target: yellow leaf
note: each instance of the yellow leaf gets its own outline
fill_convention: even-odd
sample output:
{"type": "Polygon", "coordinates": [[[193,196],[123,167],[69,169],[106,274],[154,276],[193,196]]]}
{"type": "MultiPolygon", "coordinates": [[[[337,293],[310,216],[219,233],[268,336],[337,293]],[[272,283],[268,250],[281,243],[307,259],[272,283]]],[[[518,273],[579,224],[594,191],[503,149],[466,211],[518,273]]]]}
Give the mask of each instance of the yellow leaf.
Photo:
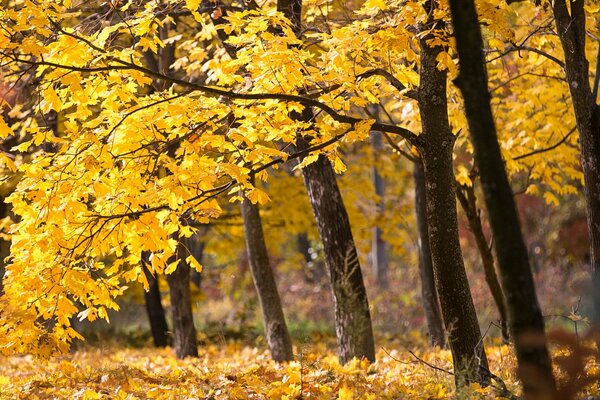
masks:
{"type": "Polygon", "coordinates": [[[385,10],[389,9],[388,5],[385,0],[367,0],[363,5],[364,8],[370,8],[374,9],[385,10]]]}
{"type": "Polygon", "coordinates": [[[190,255],[185,259],[188,264],[189,264],[191,268],[195,269],[197,272],[201,272],[203,268],[202,266],[196,259],[193,255],[190,255]]]}
{"type": "Polygon", "coordinates": [[[2,116],[0,116],[0,139],[4,139],[8,137],[9,136],[13,135],[13,132],[11,128],[7,125],[2,116]]]}
{"type": "Polygon", "coordinates": [[[344,384],[340,389],[338,393],[338,400],[353,400],[355,399],[354,392],[351,388],[344,384]]]}
{"type": "Polygon", "coordinates": [[[84,391],[82,398],[82,400],[93,400],[102,399],[102,394],[92,390],[88,389],[84,391]]]}
{"type": "Polygon", "coordinates": [[[252,203],[262,205],[267,203],[270,199],[268,195],[263,191],[257,188],[253,188],[247,195],[248,198],[252,203]]]}

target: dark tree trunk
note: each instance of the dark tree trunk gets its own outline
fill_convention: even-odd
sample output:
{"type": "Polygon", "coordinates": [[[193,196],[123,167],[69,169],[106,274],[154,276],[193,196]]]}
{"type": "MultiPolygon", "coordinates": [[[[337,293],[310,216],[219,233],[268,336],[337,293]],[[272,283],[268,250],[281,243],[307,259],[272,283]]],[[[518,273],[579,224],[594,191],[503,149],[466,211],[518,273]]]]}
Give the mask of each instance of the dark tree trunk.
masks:
{"type": "Polygon", "coordinates": [[[157,347],[166,347],[169,343],[168,327],[163,306],[162,307],[161,294],[159,288],[158,278],[151,273],[144,263],[143,267],[144,273],[149,285],[148,291],[145,292],[145,302],[154,345],[157,347]]]}
{"type": "MultiPolygon", "coordinates": [[[[333,168],[327,158],[321,154],[316,161],[302,169],[302,174],[322,242],[324,246],[325,262],[329,274],[335,306],[336,333],[340,363],[345,364],[354,357],[375,361],[374,339],[367,296],[360,265],[350,226],[348,215],[341,196],[333,168]]],[[[302,0],[278,0],[277,9],[292,21],[296,35],[300,34],[302,0]]],[[[315,116],[310,108],[305,108],[300,116],[294,112],[291,117],[306,122],[311,122],[315,116]]],[[[305,150],[310,146],[299,133],[296,144],[299,151],[305,150]]]]}
{"type": "MultiPolygon", "coordinates": [[[[3,289],[3,280],[5,272],[6,263],[5,262],[5,258],[9,256],[11,243],[10,240],[6,240],[0,237],[0,295],[4,294],[3,289]]],[[[5,197],[0,195],[0,219],[7,218],[10,214],[10,205],[5,202],[5,197]]]]}
{"type": "Polygon", "coordinates": [[[414,162],[415,200],[416,217],[419,237],[418,241],[419,247],[419,270],[421,282],[421,291],[422,299],[431,345],[444,347],[445,343],[445,336],[438,295],[435,285],[434,274],[429,242],[429,235],[427,221],[427,207],[425,194],[426,190],[426,186],[425,177],[421,160],[417,158],[414,162]]]}
{"type": "MultiPolygon", "coordinates": [[[[335,305],[336,333],[340,363],[344,364],[354,357],[375,361],[374,341],[369,306],[358,256],[351,231],[348,216],[337,183],[334,171],[328,159],[322,155],[315,162],[303,168],[302,173],[318,228],[324,246],[325,260],[331,283],[335,305]]],[[[297,142],[298,150],[306,149],[308,145],[304,139],[298,138],[297,142]]]]}
{"type": "MultiPolygon", "coordinates": [[[[372,249],[372,259],[373,271],[377,284],[380,288],[388,288],[388,264],[387,245],[382,236],[382,232],[381,227],[377,226],[373,228],[372,249]]],[[[372,167],[372,175],[375,192],[379,199],[377,206],[377,214],[380,218],[384,211],[385,203],[384,199],[385,193],[385,183],[382,176],[379,173],[376,166],[372,167]]],[[[374,154],[374,158],[377,159],[379,153],[383,150],[382,133],[375,130],[372,134],[372,142],[374,154]]]]}
{"type": "Polygon", "coordinates": [[[166,276],[170,292],[172,322],[173,330],[173,342],[176,352],[176,357],[182,359],[189,356],[194,357],[198,356],[196,333],[193,317],[190,290],[190,267],[185,259],[188,255],[187,251],[183,245],[179,244],[177,248],[177,256],[179,260],[179,264],[173,273],[166,276]]]}
{"type": "Polygon", "coordinates": [[[462,208],[465,213],[471,231],[475,239],[478,250],[480,254],[485,275],[485,278],[499,313],[502,336],[505,342],[508,342],[509,338],[507,319],[507,314],[504,300],[504,296],[495,270],[493,253],[491,247],[488,243],[484,233],[479,213],[477,209],[476,200],[473,186],[463,186],[458,188],[457,195],[462,208]]]}
{"type": "Polygon", "coordinates": [[[313,259],[313,254],[310,252],[311,248],[310,242],[307,234],[304,232],[297,235],[297,247],[299,252],[303,255],[305,263],[305,278],[308,283],[320,285],[324,282],[325,272],[323,262],[319,259],[313,259]]]}
{"type": "MultiPolygon", "coordinates": [[[[208,225],[203,225],[197,233],[191,237],[186,239],[186,244],[192,256],[197,260],[199,264],[203,265],[204,251],[206,243],[203,237],[208,231],[208,225]]],[[[190,275],[190,281],[195,285],[197,289],[201,289],[202,275],[198,270],[192,269],[190,275]]]]}
{"type": "Polygon", "coordinates": [[[464,97],[466,113],[490,221],[502,284],[506,300],[512,337],[515,343],[520,378],[523,383],[524,394],[526,399],[548,399],[554,396],[556,384],[552,372],[551,360],[547,348],[544,330],[544,321],[538,302],[526,248],[523,240],[513,195],[504,167],[498,142],[492,113],[483,56],[483,43],[473,0],[450,0],[453,23],[460,63],[460,74],[456,81],[464,97]]]}
{"type": "Polygon", "coordinates": [[[280,298],[268,257],[258,205],[251,203],[246,197],[242,203],[241,207],[244,224],[245,239],[247,252],[250,265],[251,273],[258,297],[262,313],[266,338],[273,359],[278,362],[293,360],[292,345],[281,304],[280,298]]]}
{"type": "Polygon", "coordinates": [[[419,97],[419,107],[422,124],[422,145],[420,149],[425,173],[427,213],[430,246],[436,284],[449,345],[453,356],[454,369],[457,373],[457,384],[465,382],[461,379],[485,381],[488,366],[476,313],[469,287],[458,236],[455,180],[452,161],[454,138],[448,121],[446,86],[447,72],[438,70],[436,57],[442,51],[441,47],[429,47],[426,43],[432,36],[427,35],[421,39],[421,61],[419,97]]]}
{"type": "MultiPolygon", "coordinates": [[[[598,77],[600,73],[596,70],[596,80],[592,91],[589,81],[589,66],[585,52],[585,45],[586,37],[584,1],[570,1],[571,12],[569,13],[565,0],[555,0],[553,8],[557,30],[561,41],[565,58],[565,69],[580,138],[582,167],[584,172],[587,219],[591,245],[592,287],[594,311],[592,317],[593,329],[600,333],[600,107],[595,103],[598,89],[598,77]]],[[[598,64],[600,68],[600,57],[598,64]]]]}

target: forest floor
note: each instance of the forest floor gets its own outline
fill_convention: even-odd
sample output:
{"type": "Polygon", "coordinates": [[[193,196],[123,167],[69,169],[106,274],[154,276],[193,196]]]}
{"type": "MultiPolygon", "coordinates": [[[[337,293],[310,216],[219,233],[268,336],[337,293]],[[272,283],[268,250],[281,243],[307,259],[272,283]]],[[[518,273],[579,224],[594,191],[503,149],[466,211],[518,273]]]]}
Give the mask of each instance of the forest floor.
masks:
{"type": "MultiPolygon", "coordinates": [[[[296,361],[279,365],[271,361],[267,351],[235,342],[217,344],[200,346],[200,357],[176,360],[172,349],[134,348],[114,346],[84,348],[75,352],[48,360],[39,360],[29,356],[0,358],[0,399],[274,399],[448,399],[490,399],[505,398],[498,382],[484,389],[476,384],[468,385],[458,393],[454,389],[454,378],[449,372],[452,368],[450,352],[446,350],[402,349],[393,344],[379,346],[376,364],[355,360],[344,366],[338,364],[335,354],[324,343],[296,349],[296,361]]],[[[515,359],[509,346],[491,345],[486,347],[491,369],[504,383],[509,391],[518,394],[519,390],[515,375],[515,359]]],[[[580,391],[581,398],[600,394],[600,383],[596,382],[580,391]]],[[[587,371],[597,375],[600,365],[590,360],[587,364],[587,371]]],[[[555,350],[553,354],[565,356],[568,352],[555,350]]]]}

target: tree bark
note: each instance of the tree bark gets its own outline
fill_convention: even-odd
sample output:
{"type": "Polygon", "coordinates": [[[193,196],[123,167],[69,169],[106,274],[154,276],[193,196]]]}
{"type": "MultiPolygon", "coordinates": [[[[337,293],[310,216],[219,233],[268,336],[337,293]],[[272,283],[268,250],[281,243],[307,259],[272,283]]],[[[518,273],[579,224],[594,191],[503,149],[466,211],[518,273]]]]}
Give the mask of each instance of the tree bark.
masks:
{"type": "Polygon", "coordinates": [[[488,243],[484,233],[479,213],[477,209],[476,200],[473,186],[463,186],[458,188],[457,195],[462,208],[465,213],[472,234],[475,240],[481,259],[486,281],[498,310],[500,317],[500,324],[502,336],[504,341],[508,343],[509,337],[506,307],[505,308],[504,297],[495,269],[492,250],[488,243]]]}
{"type": "MultiPolygon", "coordinates": [[[[372,250],[372,259],[373,273],[376,279],[377,285],[381,288],[388,288],[388,265],[387,244],[382,236],[382,229],[378,226],[373,227],[372,250]]],[[[377,215],[380,219],[384,210],[385,183],[382,176],[379,173],[376,166],[372,166],[372,172],[373,184],[379,200],[377,206],[377,215]]],[[[376,159],[378,154],[383,150],[382,133],[375,130],[372,134],[372,143],[374,154],[376,159]]]]}
{"type": "MultiPolygon", "coordinates": [[[[5,258],[10,255],[10,251],[11,241],[0,238],[0,295],[4,294],[3,285],[3,279],[6,271],[6,267],[5,258]]],[[[10,215],[10,211],[11,205],[5,202],[6,197],[0,195],[0,219],[4,219],[10,215]]]]}
{"type": "Polygon", "coordinates": [[[177,256],[179,260],[179,264],[173,273],[166,276],[170,292],[172,322],[173,330],[173,342],[176,352],[177,358],[182,359],[186,357],[198,357],[196,330],[194,324],[190,291],[190,267],[184,259],[188,256],[187,251],[183,245],[179,244],[177,248],[177,256]]]}
{"type": "Polygon", "coordinates": [[[436,284],[441,305],[441,309],[456,372],[457,385],[469,380],[486,381],[488,366],[476,313],[468,282],[459,241],[458,232],[455,180],[452,160],[454,139],[448,119],[446,87],[447,71],[438,69],[436,59],[442,48],[429,46],[426,42],[433,37],[429,34],[420,39],[421,55],[419,98],[419,107],[422,124],[422,145],[420,150],[424,168],[426,183],[426,197],[429,240],[436,284]]]}
{"type": "MultiPolygon", "coordinates": [[[[565,60],[565,69],[580,138],[582,167],[584,174],[588,229],[590,234],[591,249],[592,285],[593,301],[592,328],[600,333],[600,106],[596,104],[598,85],[596,81],[592,90],[589,81],[589,64],[586,58],[585,49],[586,35],[584,1],[570,1],[570,14],[565,0],[556,0],[553,4],[553,10],[558,34],[563,48],[565,60]]],[[[596,71],[597,79],[600,73],[596,71]]]]}
{"type": "Polygon", "coordinates": [[[258,205],[252,203],[245,197],[241,206],[244,225],[244,230],[246,246],[252,277],[257,293],[262,313],[266,338],[273,359],[278,362],[289,361],[293,359],[292,343],[289,334],[281,304],[280,298],[268,257],[258,205]]]}
{"type": "Polygon", "coordinates": [[[143,269],[144,273],[149,285],[149,289],[144,293],[146,308],[152,335],[153,341],[155,347],[165,347],[169,345],[169,331],[162,302],[159,286],[158,277],[153,275],[144,264],[143,269]]]}
{"type": "MultiPolygon", "coordinates": [[[[320,236],[324,246],[325,262],[329,274],[335,305],[336,336],[340,363],[345,364],[354,357],[375,361],[374,340],[369,306],[358,256],[351,230],[348,215],[339,190],[333,168],[326,156],[320,155],[316,161],[302,169],[303,179],[308,192],[309,198],[320,236]]],[[[302,0],[278,0],[277,9],[292,21],[295,34],[300,36],[302,0]]],[[[301,114],[293,111],[292,118],[310,123],[315,116],[310,108],[304,108],[301,114]]],[[[300,131],[295,145],[299,151],[307,149],[309,145],[300,131]]]]}
{"type": "Polygon", "coordinates": [[[421,294],[429,335],[431,346],[445,346],[445,335],[441,313],[438,294],[435,285],[433,266],[429,242],[429,235],[427,221],[427,207],[425,195],[426,189],[425,177],[421,160],[417,158],[414,162],[415,200],[416,217],[419,239],[418,238],[419,250],[419,271],[421,283],[421,294]]]}
{"type": "MultiPolygon", "coordinates": [[[[340,363],[345,364],[354,357],[375,361],[374,341],[369,306],[357,252],[351,231],[348,215],[341,196],[333,169],[328,159],[322,155],[315,162],[303,168],[302,173],[318,228],[319,233],[324,246],[325,260],[329,275],[335,304],[336,333],[340,363]]],[[[297,146],[300,151],[308,148],[308,143],[302,138],[297,138],[297,146]]],[[[303,120],[311,120],[305,114],[303,120]]],[[[313,113],[305,109],[304,114],[308,112],[313,113]]]]}
{"type": "Polygon", "coordinates": [[[460,64],[460,74],[456,81],[464,97],[467,118],[475,153],[475,158],[480,174],[486,204],[490,221],[502,284],[506,300],[512,337],[515,342],[519,373],[526,399],[549,399],[554,397],[556,385],[552,372],[551,360],[547,349],[544,328],[544,321],[538,302],[526,248],[523,240],[513,195],[505,170],[496,133],[491,107],[483,55],[483,43],[473,0],[450,0],[450,4],[460,64]]]}

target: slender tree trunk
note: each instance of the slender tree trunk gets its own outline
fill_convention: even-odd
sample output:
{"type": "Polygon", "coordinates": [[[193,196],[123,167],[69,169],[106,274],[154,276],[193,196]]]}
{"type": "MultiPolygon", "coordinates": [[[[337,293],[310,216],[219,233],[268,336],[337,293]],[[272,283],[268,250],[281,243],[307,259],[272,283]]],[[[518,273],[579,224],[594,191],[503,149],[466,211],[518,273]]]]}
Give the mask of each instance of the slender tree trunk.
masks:
{"type": "MultiPolygon", "coordinates": [[[[204,252],[206,243],[203,235],[207,234],[208,229],[207,225],[202,225],[201,230],[191,237],[186,239],[186,244],[192,256],[202,265],[203,265],[204,252]]],[[[192,268],[190,275],[190,281],[195,285],[197,289],[201,288],[202,277],[202,273],[192,268]]]]}
{"type": "Polygon", "coordinates": [[[508,343],[509,338],[506,307],[504,301],[504,296],[495,270],[492,250],[488,243],[484,233],[479,213],[477,209],[476,200],[473,186],[463,186],[458,188],[457,195],[462,208],[465,213],[471,231],[475,239],[476,243],[481,259],[485,275],[485,278],[497,308],[500,316],[500,324],[503,340],[508,343]]]}
{"type": "MultiPolygon", "coordinates": [[[[348,215],[341,196],[333,168],[326,156],[320,155],[316,161],[302,169],[302,174],[322,242],[324,246],[325,262],[329,274],[335,306],[336,333],[340,363],[345,364],[354,357],[375,361],[374,341],[369,306],[359,261],[350,226],[348,215]]],[[[302,0],[277,0],[277,10],[283,13],[292,23],[296,35],[300,36],[302,0]]],[[[293,118],[307,122],[313,121],[314,115],[310,108],[305,108],[301,114],[292,113],[293,118]]],[[[299,132],[296,145],[299,151],[307,149],[309,145],[299,132]]]]}
{"type": "MultiPolygon", "coordinates": [[[[589,81],[589,64],[586,58],[585,49],[586,35],[584,1],[570,1],[570,14],[565,0],[556,0],[553,4],[553,10],[558,33],[563,48],[565,59],[565,69],[580,138],[582,167],[584,172],[587,219],[591,245],[592,287],[594,311],[592,317],[593,328],[600,334],[600,106],[596,104],[598,85],[598,78],[600,72],[596,71],[596,80],[592,91],[589,81]]],[[[598,53],[600,68],[600,49],[598,53]]]]}
{"type": "Polygon", "coordinates": [[[429,240],[436,284],[441,305],[441,309],[451,351],[458,384],[462,384],[462,378],[486,381],[488,366],[476,313],[469,286],[458,236],[455,180],[452,161],[454,138],[448,121],[446,88],[447,72],[437,69],[437,56],[442,51],[442,47],[430,47],[426,42],[432,38],[430,34],[421,38],[421,62],[419,96],[419,108],[421,117],[423,144],[420,149],[424,168],[426,183],[427,216],[429,233],[429,240]]]}
{"type": "MultiPolygon", "coordinates": [[[[322,155],[315,162],[303,168],[302,173],[318,228],[324,246],[325,260],[329,275],[334,298],[336,330],[340,363],[344,364],[354,357],[375,361],[374,341],[369,306],[357,252],[354,242],[347,213],[337,183],[334,171],[328,159],[322,155]]],[[[306,149],[308,145],[302,137],[297,139],[298,150],[306,149]]]]}
{"type": "Polygon", "coordinates": [[[251,203],[246,197],[242,203],[241,207],[244,224],[246,247],[253,280],[258,296],[263,318],[265,333],[272,357],[276,362],[289,361],[293,359],[292,343],[290,338],[281,304],[280,298],[268,257],[258,205],[251,203]]]}
{"type": "Polygon", "coordinates": [[[297,235],[297,246],[298,250],[304,257],[306,271],[304,275],[308,283],[319,285],[323,283],[326,272],[322,261],[318,259],[313,259],[313,255],[310,251],[311,245],[307,234],[304,232],[297,235]]]}
{"type": "Polygon", "coordinates": [[[496,133],[491,107],[483,55],[483,43],[473,0],[450,0],[453,23],[460,63],[460,74],[456,81],[464,97],[466,113],[489,216],[502,284],[506,300],[512,337],[515,343],[520,378],[523,384],[525,399],[550,399],[554,397],[556,384],[552,372],[551,360],[547,349],[544,331],[544,320],[538,303],[526,248],[523,240],[513,195],[505,170],[496,133]]]}
{"type": "Polygon", "coordinates": [[[172,322],[173,330],[173,341],[176,352],[177,358],[182,359],[189,356],[194,357],[198,356],[196,333],[193,317],[190,290],[190,267],[185,260],[188,255],[187,251],[183,245],[179,244],[177,248],[177,256],[179,260],[179,264],[174,272],[166,276],[170,292],[172,322]]]}
{"type": "Polygon", "coordinates": [[[431,345],[444,347],[445,343],[445,336],[438,294],[436,289],[431,255],[429,241],[429,235],[427,221],[427,207],[425,195],[426,189],[425,177],[421,160],[417,159],[414,163],[415,199],[416,216],[419,239],[419,270],[421,282],[421,291],[422,299],[431,345]]]}
{"type": "Polygon", "coordinates": [[[149,289],[144,293],[147,312],[153,340],[155,347],[166,347],[169,343],[169,331],[161,298],[159,287],[158,277],[154,276],[147,268],[145,264],[143,266],[144,273],[149,285],[149,289]]]}
{"type": "MultiPolygon", "coordinates": [[[[373,271],[377,284],[380,288],[388,288],[388,265],[387,244],[382,236],[382,232],[381,227],[377,226],[373,228],[372,249],[372,259],[373,271]]],[[[372,175],[375,192],[379,199],[377,206],[377,214],[380,218],[384,211],[385,203],[384,199],[385,195],[385,183],[382,176],[379,173],[376,166],[372,166],[372,175]]],[[[378,154],[383,150],[382,133],[375,130],[372,134],[372,143],[376,160],[378,154]]]]}

